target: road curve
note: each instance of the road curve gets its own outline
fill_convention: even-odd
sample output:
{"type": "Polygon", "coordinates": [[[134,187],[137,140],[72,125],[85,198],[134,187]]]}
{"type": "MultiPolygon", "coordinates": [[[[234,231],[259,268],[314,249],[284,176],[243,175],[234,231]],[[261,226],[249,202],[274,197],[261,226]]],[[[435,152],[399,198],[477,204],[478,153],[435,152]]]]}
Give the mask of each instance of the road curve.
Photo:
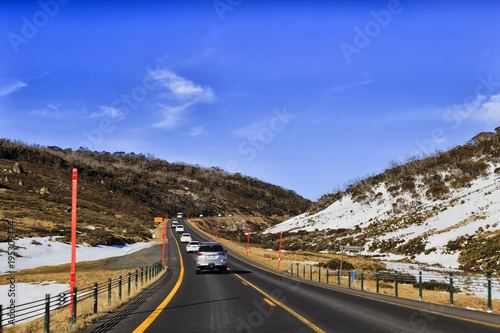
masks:
{"type": "MultiPolygon", "coordinates": [[[[140,332],[276,332],[451,332],[500,332],[500,316],[403,299],[316,283],[282,274],[248,261],[230,250],[228,262],[229,272],[224,274],[216,272],[204,272],[200,275],[195,275],[194,255],[185,253],[185,246],[178,243],[178,236],[169,230],[169,273],[157,283],[163,285],[145,302],[129,313],[106,331],[131,332],[140,327],[140,332]],[[158,315],[146,325],[145,321],[156,309],[158,315]],[[180,257],[184,267],[183,277],[180,281],[180,257]],[[176,284],[180,284],[174,296],[170,293],[176,284]],[[165,306],[165,300],[170,294],[172,298],[165,306]],[[176,245],[180,246],[180,256],[176,245]],[[163,301],[164,308],[159,307],[163,301]]],[[[202,235],[184,222],[187,232],[192,232],[194,240],[207,241],[202,235]]]]}

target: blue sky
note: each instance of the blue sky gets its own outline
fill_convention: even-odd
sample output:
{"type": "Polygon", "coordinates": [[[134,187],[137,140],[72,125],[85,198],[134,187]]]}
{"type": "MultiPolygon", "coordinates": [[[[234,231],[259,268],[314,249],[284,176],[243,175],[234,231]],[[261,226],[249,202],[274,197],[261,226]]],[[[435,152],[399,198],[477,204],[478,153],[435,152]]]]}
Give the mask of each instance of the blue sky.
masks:
{"type": "Polygon", "coordinates": [[[35,144],[77,149],[82,146],[94,151],[149,153],[171,162],[183,162],[238,172],[290,189],[312,200],[355,178],[381,172],[394,160],[403,161],[410,156],[448,149],[465,142],[482,131],[493,131],[500,123],[500,37],[499,2],[435,1],[241,1],[237,0],[197,1],[120,1],[39,1],[2,1],[0,26],[0,137],[35,144]]]}

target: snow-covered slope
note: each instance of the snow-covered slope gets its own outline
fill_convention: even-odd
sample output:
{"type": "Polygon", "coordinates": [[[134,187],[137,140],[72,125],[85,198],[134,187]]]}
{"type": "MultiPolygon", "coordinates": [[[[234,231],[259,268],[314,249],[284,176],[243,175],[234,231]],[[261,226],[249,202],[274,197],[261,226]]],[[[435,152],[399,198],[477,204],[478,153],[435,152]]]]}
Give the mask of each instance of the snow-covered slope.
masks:
{"type": "MultiPolygon", "coordinates": [[[[332,245],[363,245],[365,250],[374,254],[388,254],[393,258],[410,257],[418,261],[430,263],[439,263],[448,267],[458,267],[460,250],[454,250],[448,243],[462,236],[481,235],[484,239],[498,236],[500,216],[500,177],[494,174],[495,166],[490,162],[487,176],[476,179],[467,187],[452,191],[442,199],[430,199],[410,192],[390,194],[384,184],[379,184],[374,191],[378,194],[376,200],[358,201],[348,195],[335,202],[325,209],[314,214],[307,213],[297,216],[266,230],[266,233],[289,232],[322,230],[327,231],[338,229],[350,229],[349,234],[333,239],[332,245]],[[424,248],[418,250],[418,244],[424,244],[424,248]],[[417,248],[412,254],[412,247],[417,248]]],[[[323,239],[331,238],[325,231],[323,239]]]]}
{"type": "MultiPolygon", "coordinates": [[[[6,272],[14,270],[15,271],[34,268],[42,266],[51,266],[71,263],[71,245],[62,243],[55,240],[60,237],[30,237],[18,239],[14,241],[19,257],[16,257],[12,267],[9,267],[9,260],[7,260],[7,255],[9,244],[5,242],[0,243],[0,250],[5,251],[0,253],[0,275],[6,272]]],[[[138,242],[133,244],[128,244],[121,246],[106,246],[100,245],[93,247],[86,245],[79,245],[76,250],[76,262],[97,260],[129,254],[145,248],[153,246],[156,242],[138,242]]]]}

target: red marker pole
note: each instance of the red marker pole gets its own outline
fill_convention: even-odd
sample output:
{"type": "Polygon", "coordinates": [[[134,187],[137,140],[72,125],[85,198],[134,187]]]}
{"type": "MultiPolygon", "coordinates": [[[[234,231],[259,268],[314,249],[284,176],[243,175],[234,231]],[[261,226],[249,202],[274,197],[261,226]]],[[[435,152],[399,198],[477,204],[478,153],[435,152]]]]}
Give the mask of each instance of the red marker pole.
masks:
{"type": "Polygon", "coordinates": [[[248,234],[247,247],[247,251],[246,255],[248,258],[249,248],[249,241],[250,233],[250,229],[248,229],[248,234]]]}
{"type": "Polygon", "coordinates": [[[280,236],[279,252],[278,265],[278,270],[280,269],[280,265],[281,253],[281,249],[282,237],[282,233],[281,231],[280,236]]]}
{"type": "Polygon", "coordinates": [[[219,226],[217,225],[216,240],[219,240],[219,236],[218,229],[219,231],[219,226]]]}
{"type": "MultiPolygon", "coordinates": [[[[75,286],[76,278],[76,220],[77,214],[76,216],[77,208],[77,168],[73,168],[72,175],[72,218],[72,222],[71,241],[72,245],[71,252],[72,250],[71,259],[70,286],[70,290],[73,291],[75,286]]],[[[70,317],[72,316],[73,310],[73,297],[71,297],[70,312],[70,317]]]]}
{"type": "Polygon", "coordinates": [[[162,266],[164,266],[164,262],[165,246],[166,235],[167,225],[167,218],[165,218],[164,223],[163,241],[163,245],[162,258],[162,266]]]}

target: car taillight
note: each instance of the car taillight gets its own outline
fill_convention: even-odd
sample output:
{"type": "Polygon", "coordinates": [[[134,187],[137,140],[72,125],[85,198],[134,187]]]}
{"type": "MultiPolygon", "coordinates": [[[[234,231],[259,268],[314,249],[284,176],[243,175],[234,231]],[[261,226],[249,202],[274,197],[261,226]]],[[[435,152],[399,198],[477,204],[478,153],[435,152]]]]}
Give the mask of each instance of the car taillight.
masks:
{"type": "Polygon", "coordinates": [[[203,255],[205,255],[205,253],[198,252],[197,254],[198,256],[203,255]]]}
{"type": "Polygon", "coordinates": [[[220,253],[217,254],[219,255],[226,255],[226,253],[224,252],[220,253]]]}

